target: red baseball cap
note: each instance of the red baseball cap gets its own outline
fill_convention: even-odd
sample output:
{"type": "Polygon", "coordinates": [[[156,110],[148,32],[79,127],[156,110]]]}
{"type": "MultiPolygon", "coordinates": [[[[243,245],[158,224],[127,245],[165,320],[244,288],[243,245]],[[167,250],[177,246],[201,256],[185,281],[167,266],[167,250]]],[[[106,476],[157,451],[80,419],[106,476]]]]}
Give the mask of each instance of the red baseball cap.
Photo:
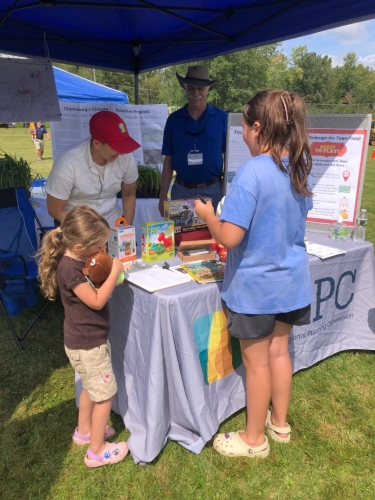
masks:
{"type": "Polygon", "coordinates": [[[113,112],[109,111],[100,111],[92,116],[89,123],[90,134],[92,138],[101,142],[106,143],[116,151],[121,154],[125,154],[130,153],[141,147],[135,140],[130,137],[125,123],[120,116],[113,112]]]}

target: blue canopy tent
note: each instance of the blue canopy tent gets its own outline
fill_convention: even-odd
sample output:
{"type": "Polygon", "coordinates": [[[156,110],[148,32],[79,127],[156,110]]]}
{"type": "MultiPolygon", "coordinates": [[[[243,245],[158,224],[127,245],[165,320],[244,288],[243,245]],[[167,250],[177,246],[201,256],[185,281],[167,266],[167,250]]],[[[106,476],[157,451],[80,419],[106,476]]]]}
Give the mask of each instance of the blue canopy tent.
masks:
{"type": "Polygon", "coordinates": [[[136,76],[135,94],[137,99],[137,75],[142,72],[179,63],[202,59],[283,40],[375,17],[375,0],[261,0],[159,0],[100,0],[2,0],[0,7],[0,51],[5,53],[33,57],[50,57],[51,60],[132,73],[136,76]]]}
{"type": "Polygon", "coordinates": [[[58,101],[79,102],[83,103],[88,102],[113,102],[125,104],[130,103],[126,93],[118,91],[77,76],[59,68],[53,67],[58,97],[58,101]]]}

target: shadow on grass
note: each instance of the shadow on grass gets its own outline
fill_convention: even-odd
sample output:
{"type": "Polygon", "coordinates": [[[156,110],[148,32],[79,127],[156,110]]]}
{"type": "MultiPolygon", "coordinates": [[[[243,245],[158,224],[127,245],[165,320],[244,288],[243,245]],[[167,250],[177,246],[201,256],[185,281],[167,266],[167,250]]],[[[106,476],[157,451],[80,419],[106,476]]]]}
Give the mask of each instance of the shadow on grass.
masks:
{"type": "Polygon", "coordinates": [[[77,414],[74,401],[68,400],[38,414],[22,419],[15,418],[6,423],[0,444],[0,449],[2,458],[0,466],[0,475],[2,479],[2,489],[6,494],[6,499],[48,499],[51,488],[58,480],[67,454],[70,453],[67,468],[72,460],[79,471],[82,463],[82,469],[86,468],[83,462],[86,447],[74,446],[71,441],[72,427],[72,420],[76,421],[77,414]]]}
{"type": "MultiPolygon", "coordinates": [[[[23,342],[24,350],[19,349],[6,322],[5,316],[0,313],[0,335],[2,348],[0,352],[0,398],[2,402],[0,409],[1,422],[7,422],[24,399],[32,393],[37,387],[42,387],[54,371],[69,364],[64,350],[63,339],[63,308],[60,300],[52,303],[32,329],[23,342]]],[[[20,316],[13,318],[17,331],[22,331],[40,308],[44,299],[40,298],[37,305],[33,308],[25,309],[20,316]]]]}

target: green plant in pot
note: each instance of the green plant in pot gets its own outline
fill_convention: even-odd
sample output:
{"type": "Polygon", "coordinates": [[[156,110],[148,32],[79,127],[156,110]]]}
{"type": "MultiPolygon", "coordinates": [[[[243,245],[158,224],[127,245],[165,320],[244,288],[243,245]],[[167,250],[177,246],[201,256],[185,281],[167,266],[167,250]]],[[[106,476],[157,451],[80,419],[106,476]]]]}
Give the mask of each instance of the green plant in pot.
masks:
{"type": "Polygon", "coordinates": [[[157,166],[152,166],[148,164],[143,165],[138,163],[138,177],[136,187],[137,194],[135,195],[139,198],[158,198],[159,196],[161,181],[161,172],[157,166]]]}
{"type": "Polygon", "coordinates": [[[29,196],[33,178],[33,172],[28,162],[22,158],[18,158],[7,153],[1,150],[0,157],[0,189],[12,187],[24,187],[29,196]]]}

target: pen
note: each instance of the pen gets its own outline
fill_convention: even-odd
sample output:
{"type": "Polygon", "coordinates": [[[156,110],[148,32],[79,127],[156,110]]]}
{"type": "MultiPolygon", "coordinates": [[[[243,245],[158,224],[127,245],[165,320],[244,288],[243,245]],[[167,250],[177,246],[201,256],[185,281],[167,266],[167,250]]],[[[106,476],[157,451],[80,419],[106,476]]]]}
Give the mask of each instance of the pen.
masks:
{"type": "Polygon", "coordinates": [[[198,199],[203,203],[206,204],[207,202],[206,201],[202,196],[198,195],[197,194],[198,199]]]}

